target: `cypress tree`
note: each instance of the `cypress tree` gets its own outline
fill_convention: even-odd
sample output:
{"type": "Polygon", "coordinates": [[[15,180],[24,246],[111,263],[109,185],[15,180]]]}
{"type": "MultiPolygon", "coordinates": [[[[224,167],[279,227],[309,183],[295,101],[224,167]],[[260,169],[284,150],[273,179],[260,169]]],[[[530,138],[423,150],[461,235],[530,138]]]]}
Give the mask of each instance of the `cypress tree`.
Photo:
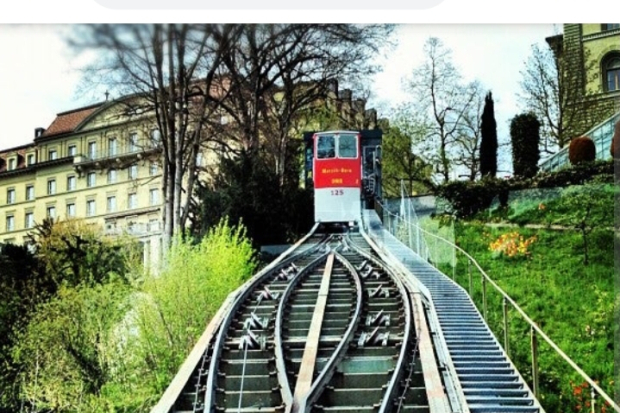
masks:
{"type": "Polygon", "coordinates": [[[495,177],[497,172],[497,150],[498,146],[496,121],[494,115],[494,104],[491,91],[489,91],[485,98],[485,104],[481,119],[481,132],[480,155],[480,170],[482,177],[487,176],[495,177]]]}

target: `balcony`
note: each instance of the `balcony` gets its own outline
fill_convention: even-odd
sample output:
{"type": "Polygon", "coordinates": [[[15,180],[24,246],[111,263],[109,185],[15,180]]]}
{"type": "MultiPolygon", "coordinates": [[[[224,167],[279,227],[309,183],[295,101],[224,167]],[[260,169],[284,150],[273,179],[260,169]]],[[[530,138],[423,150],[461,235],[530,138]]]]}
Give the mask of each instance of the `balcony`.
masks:
{"type": "Polygon", "coordinates": [[[111,154],[107,151],[103,151],[86,154],[82,154],[74,156],[74,166],[75,170],[81,173],[89,170],[108,169],[123,169],[141,160],[153,158],[162,151],[160,146],[153,146],[151,147],[142,147],[131,150],[123,151],[111,154]]]}
{"type": "Polygon", "coordinates": [[[113,236],[128,235],[136,237],[143,237],[155,235],[160,235],[162,230],[163,226],[161,221],[153,221],[146,223],[143,222],[139,223],[130,223],[124,226],[113,223],[106,223],[104,233],[109,236],[113,236]]]}

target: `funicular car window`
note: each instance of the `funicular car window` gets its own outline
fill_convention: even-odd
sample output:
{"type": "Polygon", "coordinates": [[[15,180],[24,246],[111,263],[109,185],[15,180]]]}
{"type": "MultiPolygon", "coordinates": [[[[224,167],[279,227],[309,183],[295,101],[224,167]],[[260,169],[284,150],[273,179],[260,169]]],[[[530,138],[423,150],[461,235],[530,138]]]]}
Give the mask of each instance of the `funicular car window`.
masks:
{"type": "Polygon", "coordinates": [[[321,159],[330,158],[335,158],[335,137],[332,135],[318,135],[317,152],[317,158],[321,159]]]}
{"type": "Polygon", "coordinates": [[[339,137],[338,152],[338,156],[341,158],[357,158],[357,140],[356,135],[340,135],[339,137]]]}

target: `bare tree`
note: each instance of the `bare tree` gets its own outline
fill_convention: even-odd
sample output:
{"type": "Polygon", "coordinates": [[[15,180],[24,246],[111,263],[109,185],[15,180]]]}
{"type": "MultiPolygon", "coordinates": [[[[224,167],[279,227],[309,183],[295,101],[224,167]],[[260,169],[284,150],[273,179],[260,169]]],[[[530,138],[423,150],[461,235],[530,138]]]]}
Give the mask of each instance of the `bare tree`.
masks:
{"type": "Polygon", "coordinates": [[[161,148],[160,159],[163,170],[163,190],[165,197],[163,214],[164,228],[164,245],[168,245],[175,232],[182,231],[188,218],[190,197],[196,174],[196,160],[212,115],[217,109],[217,93],[221,88],[221,79],[217,77],[217,68],[235,40],[239,27],[230,25],[155,24],[151,25],[80,25],[69,42],[77,50],[87,50],[97,53],[98,58],[86,71],[86,79],[98,79],[124,97],[119,102],[127,119],[150,115],[157,125],[157,135],[151,143],[161,148]]]}
{"type": "Polygon", "coordinates": [[[541,151],[550,154],[567,145],[571,139],[585,133],[590,127],[603,120],[608,111],[597,107],[597,91],[588,89],[588,84],[596,81],[599,72],[596,61],[590,58],[588,52],[582,48],[577,39],[565,39],[560,35],[549,39],[554,47],[532,45],[532,51],[521,72],[522,78],[520,82],[521,92],[518,96],[523,112],[533,112],[541,123],[541,151]]]}
{"type": "Polygon", "coordinates": [[[230,79],[229,92],[221,102],[222,108],[232,120],[230,131],[236,131],[232,139],[238,139],[239,146],[249,152],[257,152],[262,146],[270,158],[274,172],[282,180],[285,171],[291,134],[299,117],[306,114],[309,107],[326,98],[335,80],[355,84],[379,69],[370,63],[387,41],[393,29],[391,25],[353,25],[287,24],[265,25],[243,25],[238,41],[231,52],[226,54],[223,59],[222,72],[230,79]]]}
{"type": "Polygon", "coordinates": [[[463,112],[462,120],[457,127],[455,135],[456,156],[453,163],[460,168],[459,172],[466,176],[471,181],[475,180],[480,174],[480,148],[482,137],[481,119],[484,106],[484,100],[483,89],[479,82],[473,82],[468,85],[467,93],[472,95],[472,100],[463,112]]]}
{"type": "Polygon", "coordinates": [[[424,45],[425,61],[415,69],[406,83],[405,89],[414,100],[409,105],[410,116],[421,118],[417,123],[424,123],[429,132],[418,149],[427,163],[431,164],[439,178],[444,182],[449,180],[455,166],[455,162],[461,155],[458,149],[459,141],[463,142],[462,136],[464,119],[479,97],[479,88],[476,83],[464,84],[458,69],[452,64],[451,50],[445,47],[439,38],[430,37],[424,45]]]}

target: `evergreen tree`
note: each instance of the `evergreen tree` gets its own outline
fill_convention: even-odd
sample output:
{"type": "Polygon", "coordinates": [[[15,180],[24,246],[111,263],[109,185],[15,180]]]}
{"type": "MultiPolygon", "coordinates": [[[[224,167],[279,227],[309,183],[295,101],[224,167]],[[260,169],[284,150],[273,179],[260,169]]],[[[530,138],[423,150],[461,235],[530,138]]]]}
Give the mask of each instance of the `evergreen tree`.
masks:
{"type": "Polygon", "coordinates": [[[481,175],[495,177],[497,172],[497,150],[498,146],[496,122],[494,115],[494,104],[491,91],[485,96],[485,104],[481,120],[481,134],[480,157],[480,167],[481,175]]]}
{"type": "Polygon", "coordinates": [[[536,116],[532,113],[518,114],[511,120],[510,131],[512,143],[513,167],[514,175],[527,178],[535,176],[538,171],[538,163],[540,156],[539,144],[540,140],[540,129],[541,125],[536,116]]]}

